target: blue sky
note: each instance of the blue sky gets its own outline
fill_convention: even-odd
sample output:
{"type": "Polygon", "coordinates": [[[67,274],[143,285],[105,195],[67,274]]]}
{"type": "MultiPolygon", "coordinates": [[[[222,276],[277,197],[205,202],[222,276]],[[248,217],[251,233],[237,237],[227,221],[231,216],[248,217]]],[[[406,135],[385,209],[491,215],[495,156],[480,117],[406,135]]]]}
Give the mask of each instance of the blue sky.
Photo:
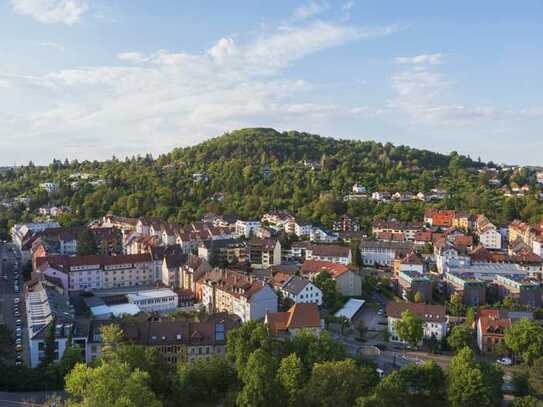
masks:
{"type": "Polygon", "coordinates": [[[542,165],[543,137],[543,3],[539,1],[392,1],[384,0],[236,1],[224,2],[178,0],[2,0],[0,8],[0,165],[29,162],[45,163],[55,158],[101,159],[150,152],[156,155],[176,147],[193,144],[236,128],[259,126],[300,130],[333,137],[385,141],[446,152],[454,150],[479,158],[501,162],[542,165]]]}

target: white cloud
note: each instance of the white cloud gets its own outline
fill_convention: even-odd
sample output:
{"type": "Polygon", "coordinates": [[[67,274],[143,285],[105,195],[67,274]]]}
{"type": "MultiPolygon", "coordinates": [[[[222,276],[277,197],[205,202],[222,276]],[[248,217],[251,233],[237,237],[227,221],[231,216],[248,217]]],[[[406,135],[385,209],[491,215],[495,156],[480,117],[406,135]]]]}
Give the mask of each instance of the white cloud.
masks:
{"type": "Polygon", "coordinates": [[[211,48],[208,51],[209,55],[219,62],[221,62],[228,57],[235,56],[238,52],[237,47],[233,39],[229,38],[222,38],[211,48]]]}
{"type": "Polygon", "coordinates": [[[407,63],[417,65],[406,70],[395,73],[392,77],[392,87],[396,94],[394,100],[389,104],[389,108],[400,110],[405,113],[416,123],[424,123],[442,127],[457,125],[480,124],[485,121],[508,120],[526,120],[543,118],[543,109],[539,108],[523,109],[503,109],[492,106],[470,106],[449,101],[449,92],[455,84],[453,81],[445,79],[442,74],[432,67],[432,55],[421,55],[407,63]],[[431,64],[425,67],[418,64],[431,64]]]}
{"type": "Polygon", "coordinates": [[[328,2],[324,0],[319,1],[311,0],[296,9],[293,14],[293,20],[304,20],[313,17],[322,13],[330,9],[330,6],[328,2]]]}
{"type": "Polygon", "coordinates": [[[44,47],[51,48],[61,52],[65,51],[65,47],[61,44],[53,42],[40,42],[36,44],[42,47],[44,47]]]}
{"type": "Polygon", "coordinates": [[[279,128],[305,127],[305,120],[332,122],[339,116],[361,114],[350,106],[338,106],[317,101],[313,84],[298,78],[288,79],[281,76],[283,68],[304,57],[341,44],[387,35],[397,31],[396,27],[367,28],[321,22],[314,22],[295,27],[268,30],[247,41],[224,38],[208,49],[195,53],[171,52],[163,49],[149,54],[132,51],[119,53],[115,62],[110,65],[59,70],[38,76],[0,74],[0,82],[7,85],[22,101],[29,99],[40,101],[21,114],[21,110],[6,103],[4,130],[17,139],[17,148],[28,156],[36,154],[46,160],[59,154],[58,146],[63,146],[60,155],[93,157],[122,156],[136,152],[164,152],[175,146],[190,144],[235,128],[251,126],[275,126],[279,128]],[[46,145],[37,140],[47,140],[46,145]]]}
{"type": "Polygon", "coordinates": [[[147,58],[144,54],[137,52],[123,52],[116,55],[119,60],[131,63],[140,63],[144,62],[148,60],[147,58]]]}
{"type": "Polygon", "coordinates": [[[443,62],[444,54],[438,53],[433,54],[422,54],[410,57],[397,57],[395,60],[396,63],[403,64],[407,64],[418,65],[422,64],[433,65],[439,64],[443,62]]]}
{"type": "Polygon", "coordinates": [[[37,21],[43,23],[63,23],[68,25],[72,25],[80,21],[81,16],[87,12],[89,8],[89,4],[90,0],[11,0],[11,4],[14,12],[21,15],[29,15],[37,21]]]}

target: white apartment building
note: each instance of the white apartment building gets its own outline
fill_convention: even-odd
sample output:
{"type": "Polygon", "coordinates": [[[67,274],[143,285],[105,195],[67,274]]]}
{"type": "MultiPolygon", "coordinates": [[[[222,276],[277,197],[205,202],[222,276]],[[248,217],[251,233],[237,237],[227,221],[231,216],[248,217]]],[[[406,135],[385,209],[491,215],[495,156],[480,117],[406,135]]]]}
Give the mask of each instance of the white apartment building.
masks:
{"type": "Polygon", "coordinates": [[[267,312],[277,312],[278,298],[276,293],[269,285],[257,280],[252,279],[234,271],[226,270],[216,270],[208,273],[202,278],[202,301],[208,312],[220,312],[225,311],[235,314],[241,318],[242,322],[246,322],[252,320],[263,320],[267,312]]]}
{"type": "Polygon", "coordinates": [[[12,241],[20,250],[26,237],[27,237],[43,231],[50,228],[56,228],[60,227],[60,224],[56,222],[34,222],[36,223],[16,224],[11,228],[11,233],[12,241]]]}
{"type": "Polygon", "coordinates": [[[252,220],[245,221],[241,220],[237,220],[235,224],[235,231],[238,236],[243,236],[248,238],[252,235],[255,235],[257,231],[261,228],[261,222],[252,220]]]}
{"type": "Polygon", "coordinates": [[[40,184],[40,188],[44,190],[48,193],[53,193],[58,191],[59,187],[60,186],[56,183],[52,182],[45,182],[40,184]]]}
{"type": "Polygon", "coordinates": [[[67,290],[72,291],[78,291],[90,289],[102,289],[141,286],[149,286],[155,283],[160,277],[155,274],[155,263],[148,254],[137,254],[135,255],[103,256],[77,256],[73,257],[63,256],[55,256],[51,258],[46,258],[37,268],[37,272],[60,279],[67,290]]]}
{"type": "Polygon", "coordinates": [[[283,294],[285,298],[288,298],[296,304],[303,303],[313,303],[319,306],[322,305],[322,291],[309,280],[299,276],[291,276],[280,288],[280,290],[283,294]]]}
{"type": "Polygon", "coordinates": [[[419,316],[424,320],[423,331],[423,339],[430,339],[433,337],[438,341],[447,335],[448,329],[448,319],[445,307],[440,305],[433,305],[410,303],[400,303],[388,302],[386,309],[388,320],[388,325],[389,341],[403,343],[396,330],[396,322],[402,318],[402,312],[409,311],[419,316]]]}

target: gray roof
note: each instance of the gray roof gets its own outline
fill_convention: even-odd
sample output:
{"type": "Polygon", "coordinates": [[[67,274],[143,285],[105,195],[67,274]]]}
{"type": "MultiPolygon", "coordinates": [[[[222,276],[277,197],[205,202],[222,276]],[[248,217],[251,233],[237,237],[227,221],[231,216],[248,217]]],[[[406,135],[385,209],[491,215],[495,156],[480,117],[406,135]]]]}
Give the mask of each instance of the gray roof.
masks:
{"type": "Polygon", "coordinates": [[[282,287],[282,289],[294,295],[298,295],[310,282],[306,279],[302,277],[298,276],[292,276],[291,278],[286,281],[282,287]]]}
{"type": "Polygon", "coordinates": [[[387,248],[388,249],[409,249],[413,247],[413,243],[409,242],[398,242],[378,241],[364,240],[360,242],[360,248],[365,249],[387,248]]]}

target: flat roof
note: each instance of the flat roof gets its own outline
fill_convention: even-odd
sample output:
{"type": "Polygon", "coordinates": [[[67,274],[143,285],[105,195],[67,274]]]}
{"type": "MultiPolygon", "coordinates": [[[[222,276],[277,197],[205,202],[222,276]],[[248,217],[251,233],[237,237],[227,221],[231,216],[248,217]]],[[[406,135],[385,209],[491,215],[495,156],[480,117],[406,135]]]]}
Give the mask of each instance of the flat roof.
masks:
{"type": "Polygon", "coordinates": [[[335,317],[345,317],[350,320],[351,320],[358,311],[362,308],[365,303],[365,300],[351,298],[347,302],[340,310],[335,313],[335,317]]]}
{"type": "Polygon", "coordinates": [[[135,315],[139,313],[140,309],[137,305],[133,304],[128,303],[124,304],[120,304],[108,306],[111,313],[115,316],[121,316],[126,314],[131,315],[135,315]]]}
{"type": "Polygon", "coordinates": [[[154,298],[160,298],[173,296],[177,297],[177,294],[170,289],[164,288],[160,289],[152,290],[139,291],[135,293],[130,293],[126,295],[130,300],[134,300],[154,298]]]}

